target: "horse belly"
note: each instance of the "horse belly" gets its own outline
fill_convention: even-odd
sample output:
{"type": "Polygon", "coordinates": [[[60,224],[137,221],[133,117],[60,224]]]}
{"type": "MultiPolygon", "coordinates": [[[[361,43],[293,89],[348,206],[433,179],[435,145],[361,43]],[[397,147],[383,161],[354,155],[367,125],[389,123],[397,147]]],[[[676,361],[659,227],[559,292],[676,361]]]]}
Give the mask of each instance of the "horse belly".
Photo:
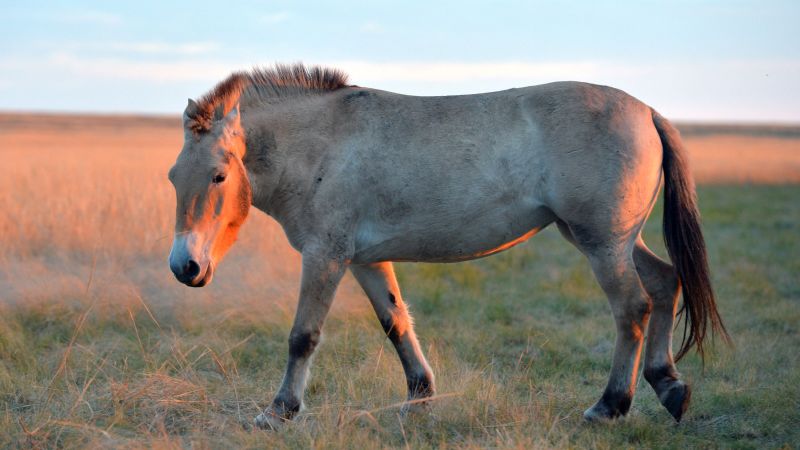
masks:
{"type": "Polygon", "coordinates": [[[368,221],[360,225],[356,234],[356,248],[353,263],[362,264],[382,261],[447,262],[456,262],[484,257],[507,249],[526,240],[555,220],[555,216],[549,208],[539,204],[516,208],[490,208],[484,213],[461,217],[422,217],[399,224],[388,224],[368,221]]]}

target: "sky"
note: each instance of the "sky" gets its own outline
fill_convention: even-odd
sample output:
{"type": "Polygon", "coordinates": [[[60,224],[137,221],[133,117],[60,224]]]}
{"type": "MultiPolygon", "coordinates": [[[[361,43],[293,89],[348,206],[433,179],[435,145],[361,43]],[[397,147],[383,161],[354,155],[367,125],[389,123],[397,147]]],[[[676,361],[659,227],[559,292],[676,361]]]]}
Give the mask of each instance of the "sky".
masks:
{"type": "Polygon", "coordinates": [[[679,120],[800,123],[800,0],[548,1],[347,1],[207,1],[175,2],[153,1],[3,1],[0,7],[4,27],[0,34],[0,110],[181,114],[188,97],[197,98],[232,71],[279,62],[330,65],[348,72],[352,84],[416,95],[469,94],[564,80],[577,80],[610,85],[627,91],[671,118],[679,120]]]}

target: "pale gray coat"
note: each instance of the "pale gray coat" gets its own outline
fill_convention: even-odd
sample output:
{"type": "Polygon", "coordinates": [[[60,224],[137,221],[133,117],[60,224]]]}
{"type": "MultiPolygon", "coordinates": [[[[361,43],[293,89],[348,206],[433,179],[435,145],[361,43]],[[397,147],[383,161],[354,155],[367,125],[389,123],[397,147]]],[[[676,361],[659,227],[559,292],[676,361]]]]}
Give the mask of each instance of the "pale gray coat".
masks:
{"type": "Polygon", "coordinates": [[[288,342],[290,355],[283,383],[271,406],[255,420],[259,427],[275,427],[300,411],[310,362],[338,282],[348,267],[364,289],[405,367],[410,400],[429,398],[434,392],[434,376],[422,353],[393,272],[392,261],[455,262],[486,256],[522,242],[552,222],[588,259],[609,300],[617,325],[617,339],[609,382],[600,400],[585,412],[586,419],[613,418],[627,413],[634,393],[645,332],[649,332],[643,372],[670,413],[679,421],[689,402],[690,391],[675,369],[671,346],[673,324],[681,283],[690,329],[679,357],[695,344],[701,352],[708,321],[724,334],[711,289],[691,177],[677,130],[648,106],[617,89],[577,82],[564,82],[476,95],[417,97],[346,85],[341,74],[327,69],[278,66],[275,70],[235,74],[197,103],[191,100],[184,115],[187,142],[170,174],[178,195],[176,235],[169,262],[178,279],[191,286],[203,286],[211,280],[214,268],[233,241],[250,203],[280,222],[292,246],[304,255],[298,314],[288,342]],[[674,267],[655,256],[642,241],[640,231],[655,202],[664,174],[665,185],[665,235],[674,267]]]}

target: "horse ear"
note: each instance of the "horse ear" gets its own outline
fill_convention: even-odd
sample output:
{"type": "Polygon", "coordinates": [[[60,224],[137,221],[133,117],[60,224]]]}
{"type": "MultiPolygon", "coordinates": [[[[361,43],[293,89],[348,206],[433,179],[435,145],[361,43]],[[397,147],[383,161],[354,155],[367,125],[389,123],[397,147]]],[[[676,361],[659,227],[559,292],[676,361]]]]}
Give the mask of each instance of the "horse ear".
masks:
{"type": "Polygon", "coordinates": [[[183,121],[184,127],[189,127],[192,123],[196,122],[197,114],[199,110],[198,104],[193,100],[189,97],[188,103],[184,111],[183,116],[183,121]]]}
{"type": "Polygon", "coordinates": [[[237,143],[237,145],[232,146],[231,150],[236,153],[239,158],[243,158],[245,151],[244,147],[243,130],[241,126],[239,103],[237,102],[225,116],[222,121],[223,132],[226,137],[237,143]]]}
{"type": "Polygon", "coordinates": [[[225,115],[225,104],[224,102],[220,102],[220,104],[214,109],[213,120],[215,122],[217,122],[223,119],[225,115]]]}
{"type": "Polygon", "coordinates": [[[225,116],[222,120],[221,123],[226,132],[235,135],[241,134],[242,130],[241,129],[239,103],[237,102],[225,116]]]}
{"type": "Polygon", "coordinates": [[[237,102],[231,109],[225,117],[224,120],[227,127],[232,125],[238,127],[240,124],[240,112],[239,103],[237,102]]]}

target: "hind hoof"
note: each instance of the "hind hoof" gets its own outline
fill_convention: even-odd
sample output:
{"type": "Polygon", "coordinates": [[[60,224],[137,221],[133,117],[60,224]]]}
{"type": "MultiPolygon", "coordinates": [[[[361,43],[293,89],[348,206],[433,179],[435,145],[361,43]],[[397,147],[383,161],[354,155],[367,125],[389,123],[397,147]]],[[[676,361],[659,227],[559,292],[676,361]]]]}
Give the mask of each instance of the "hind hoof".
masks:
{"type": "Polygon", "coordinates": [[[626,415],[630,408],[632,399],[630,395],[618,393],[614,393],[606,391],[597,403],[583,413],[584,419],[590,422],[603,422],[613,420],[626,415]]]}
{"type": "Polygon", "coordinates": [[[622,415],[617,412],[613,411],[600,402],[599,402],[583,412],[583,416],[586,421],[593,423],[599,423],[610,422],[622,415]]]}
{"type": "Polygon", "coordinates": [[[691,395],[691,390],[690,386],[682,381],[678,380],[667,390],[660,395],[659,398],[663,406],[664,406],[679,424],[690,403],[691,395]]]}
{"type": "Polygon", "coordinates": [[[614,419],[612,418],[606,410],[596,404],[583,412],[583,416],[586,421],[592,423],[599,423],[608,422],[614,419]]]}

